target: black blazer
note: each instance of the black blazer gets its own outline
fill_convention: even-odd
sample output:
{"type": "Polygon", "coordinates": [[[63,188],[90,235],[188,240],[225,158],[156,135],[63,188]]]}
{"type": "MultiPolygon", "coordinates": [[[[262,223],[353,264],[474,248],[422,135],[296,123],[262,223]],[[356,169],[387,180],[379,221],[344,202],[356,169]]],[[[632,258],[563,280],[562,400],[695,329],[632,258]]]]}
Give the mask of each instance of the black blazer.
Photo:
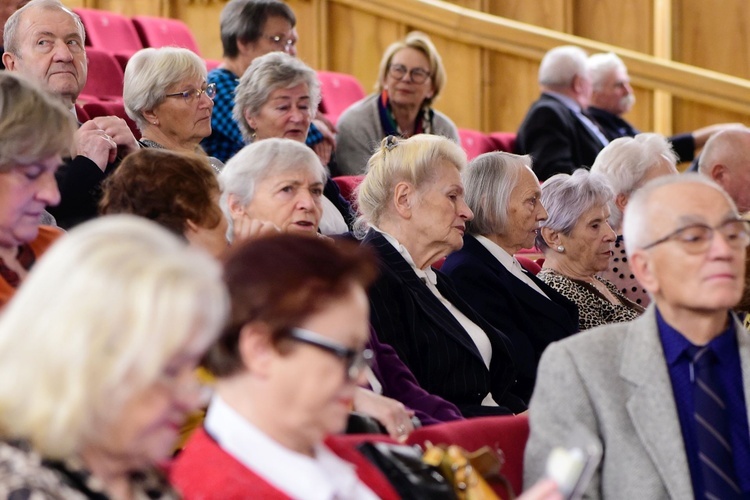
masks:
{"type": "Polygon", "coordinates": [[[369,291],[372,324],[380,340],[393,346],[402,361],[408,366],[424,389],[455,404],[465,417],[524,411],[524,402],[511,391],[515,382],[515,369],[512,352],[513,348],[507,337],[484,320],[461,299],[446,277],[438,272],[437,286],[442,295],[486,332],[491,343],[493,352],[489,371],[486,367],[476,346],[466,331],[420,279],[410,265],[380,233],[370,229],[363,243],[371,246],[380,258],[381,275],[369,291]],[[489,391],[500,406],[496,408],[481,406],[481,402],[489,391]]]}
{"type": "Polygon", "coordinates": [[[518,154],[530,154],[533,159],[533,169],[541,182],[558,173],[570,173],[581,167],[590,168],[599,152],[604,147],[598,138],[576,117],[575,113],[553,96],[544,93],[532,104],[517,133],[516,147],[518,154]]]}
{"type": "MultiPolygon", "coordinates": [[[[614,114],[602,109],[591,106],[588,109],[589,114],[594,118],[604,134],[610,141],[622,137],[633,137],[641,132],[629,123],[629,122],[614,114]]],[[[680,162],[692,161],[695,156],[695,140],[692,134],[688,133],[684,133],[671,136],[668,139],[671,143],[674,150],[677,154],[680,162]]]]}
{"type": "Polygon", "coordinates": [[[533,389],[538,361],[545,348],[551,343],[578,332],[578,308],[574,303],[530,273],[526,273],[550,299],[545,298],[508,271],[474,236],[466,235],[462,249],[450,255],[440,270],[448,276],[463,299],[494,327],[508,334],[517,352],[524,354],[524,364],[519,363],[519,384],[526,389],[533,389]]]}

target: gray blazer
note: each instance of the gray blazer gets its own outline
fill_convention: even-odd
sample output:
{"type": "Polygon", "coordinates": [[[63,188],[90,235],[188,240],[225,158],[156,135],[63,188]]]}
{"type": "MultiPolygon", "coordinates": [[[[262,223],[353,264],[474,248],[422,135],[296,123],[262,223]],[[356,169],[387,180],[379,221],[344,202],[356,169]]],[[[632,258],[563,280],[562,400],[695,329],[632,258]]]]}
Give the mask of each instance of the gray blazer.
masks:
{"type": "MultiPolygon", "coordinates": [[[[578,334],[550,345],[541,357],[535,390],[530,405],[530,436],[525,453],[524,480],[527,487],[543,476],[547,456],[553,447],[585,443],[571,443],[565,439],[576,429],[581,429],[600,442],[603,449],[603,459],[587,490],[586,498],[626,499],[693,498],[689,469],[670,380],[658,333],[654,308],[652,304],[640,318],[630,322],[607,325],[578,334]]],[[[750,403],[750,334],[735,317],[736,328],[742,368],[745,399],[750,403]]]]}
{"type": "MultiPolygon", "coordinates": [[[[380,142],[385,136],[381,125],[378,107],[378,101],[380,94],[374,93],[353,104],[345,110],[338,120],[337,127],[336,162],[341,175],[359,175],[365,173],[368,160],[379,146],[380,142]]],[[[434,109],[433,128],[433,134],[446,137],[460,144],[458,131],[454,123],[444,114],[434,109]]]]}

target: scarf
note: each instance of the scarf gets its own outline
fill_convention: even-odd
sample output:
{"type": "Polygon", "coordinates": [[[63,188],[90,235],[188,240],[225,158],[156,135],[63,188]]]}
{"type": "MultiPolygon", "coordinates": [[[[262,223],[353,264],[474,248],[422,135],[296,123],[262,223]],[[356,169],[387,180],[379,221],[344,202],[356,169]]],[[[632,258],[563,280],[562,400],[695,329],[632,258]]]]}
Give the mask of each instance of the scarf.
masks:
{"type": "Polygon", "coordinates": [[[432,134],[432,120],[435,112],[428,105],[424,105],[416,117],[413,135],[410,131],[404,132],[399,128],[393,114],[387,90],[383,90],[378,101],[378,108],[382,128],[385,136],[392,135],[404,137],[404,138],[421,133],[432,134]]]}

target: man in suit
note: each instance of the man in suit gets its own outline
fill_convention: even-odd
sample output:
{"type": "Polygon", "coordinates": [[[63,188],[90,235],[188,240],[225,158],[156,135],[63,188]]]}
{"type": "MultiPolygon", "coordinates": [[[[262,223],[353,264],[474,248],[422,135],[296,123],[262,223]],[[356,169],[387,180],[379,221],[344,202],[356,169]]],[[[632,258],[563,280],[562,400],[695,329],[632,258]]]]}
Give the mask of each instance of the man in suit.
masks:
{"type": "MultiPolygon", "coordinates": [[[[85,50],[85,31],[80,18],[57,0],[32,0],[9,17],[5,25],[4,36],[5,53],[1,57],[8,71],[16,71],[34,81],[51,94],[61,99],[75,115],[75,102],[85,85],[87,76],[87,60],[85,50]]],[[[61,195],[60,205],[48,208],[61,227],[68,228],[80,222],[96,216],[101,184],[107,174],[115,168],[115,159],[138,149],[138,144],[125,121],[119,117],[109,116],[96,118],[82,124],[76,133],[73,156],[58,169],[56,177],[61,195]]]]}
{"type": "Polygon", "coordinates": [[[699,162],[699,172],[709,177],[722,187],[733,199],[740,213],[750,212],[750,129],[732,129],[719,132],[708,140],[702,152],[699,162]]]}
{"type": "Polygon", "coordinates": [[[518,131],[516,145],[519,154],[528,154],[533,157],[535,173],[542,182],[556,173],[571,173],[579,167],[589,168],[593,163],[597,154],[608,142],[594,121],[585,114],[589,103],[592,87],[586,64],[587,55],[581,48],[573,46],[559,46],[547,52],[540,65],[538,78],[542,91],[540,98],[532,104],[518,131]]]}
{"type": "MultiPolygon", "coordinates": [[[[593,86],[588,112],[596,121],[602,131],[609,141],[626,136],[633,137],[641,132],[621,117],[629,111],[635,103],[635,98],[626,66],[620,58],[614,53],[599,53],[589,57],[587,63],[593,86]]],[[[701,148],[711,136],[722,130],[729,128],[741,127],[741,124],[717,124],[697,129],[692,132],[673,135],[668,138],[679,158],[679,162],[688,162],[693,160],[697,149],[701,148]]]]}
{"type": "Polygon", "coordinates": [[[530,410],[531,432],[525,455],[525,481],[528,486],[544,474],[545,458],[555,445],[585,445],[592,441],[601,443],[604,455],[586,491],[591,498],[748,498],[750,488],[750,438],[747,403],[750,398],[750,336],[731,311],[743,292],[745,253],[750,237],[746,223],[740,220],[732,200],[715,183],[694,173],[656,178],[632,195],[625,212],[624,230],[627,253],[636,276],[654,300],[643,316],[633,321],[600,327],[550,345],[542,358],[530,410]],[[714,359],[714,365],[706,369],[702,361],[714,359]]]}

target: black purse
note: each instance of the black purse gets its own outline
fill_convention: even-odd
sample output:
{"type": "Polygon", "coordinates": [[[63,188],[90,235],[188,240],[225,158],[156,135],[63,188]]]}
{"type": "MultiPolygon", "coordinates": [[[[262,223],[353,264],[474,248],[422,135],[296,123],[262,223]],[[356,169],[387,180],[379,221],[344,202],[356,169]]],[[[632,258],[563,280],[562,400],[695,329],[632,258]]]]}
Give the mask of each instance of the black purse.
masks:
{"type": "Polygon", "coordinates": [[[402,499],[407,500],[456,500],[456,496],[452,485],[443,477],[438,468],[424,463],[420,449],[406,445],[400,445],[383,442],[366,442],[358,445],[358,450],[372,463],[377,466],[386,477],[402,499]]]}

